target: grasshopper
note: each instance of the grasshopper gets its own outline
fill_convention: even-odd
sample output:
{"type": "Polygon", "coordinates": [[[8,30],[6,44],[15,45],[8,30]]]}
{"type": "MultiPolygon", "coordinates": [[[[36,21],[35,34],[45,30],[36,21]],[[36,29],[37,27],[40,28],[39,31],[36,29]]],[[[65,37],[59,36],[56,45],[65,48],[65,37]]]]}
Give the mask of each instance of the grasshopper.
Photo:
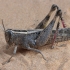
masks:
{"type": "MultiPolygon", "coordinates": [[[[44,20],[40,23],[39,24],[34,30],[18,30],[8,29],[6,30],[3,23],[3,20],[2,23],[4,30],[5,38],[8,45],[9,46],[14,46],[14,48],[13,55],[9,58],[7,62],[9,62],[14,55],[15,54],[16,54],[18,46],[19,47],[23,47],[21,48],[29,50],[34,51],[41,54],[44,60],[46,60],[46,59],[40,50],[36,49],[38,47],[44,46],[44,45],[52,43],[53,35],[54,35],[56,31],[54,30],[52,31],[54,25],[57,18],[59,18],[60,20],[62,13],[62,12],[58,7],[57,5],[52,5],[52,7],[49,14],[46,16],[44,20]],[[47,23],[47,22],[49,19],[51,15],[51,13],[55,10],[57,10],[55,15],[51,22],[48,24],[49,25],[45,27],[45,26],[47,23]]],[[[65,38],[64,40],[63,37],[66,38],[67,36],[67,39],[70,35],[69,36],[68,30],[70,31],[70,29],[64,29],[60,29],[62,30],[58,30],[58,34],[56,40],[56,42],[60,41],[63,39],[63,41],[65,41],[65,38]],[[68,31],[63,33],[67,35],[65,36],[63,35],[62,37],[62,34],[64,30],[66,31],[68,31]],[[59,38],[60,36],[61,38],[59,38]]],[[[59,23],[58,22],[57,29],[59,27],[59,23]]],[[[5,64],[4,62],[3,64],[5,64]]]]}

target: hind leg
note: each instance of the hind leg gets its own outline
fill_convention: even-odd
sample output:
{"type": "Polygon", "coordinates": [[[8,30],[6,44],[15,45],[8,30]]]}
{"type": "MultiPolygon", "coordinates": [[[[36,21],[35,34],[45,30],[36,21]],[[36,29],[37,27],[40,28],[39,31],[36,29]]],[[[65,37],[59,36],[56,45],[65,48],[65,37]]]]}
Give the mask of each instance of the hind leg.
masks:
{"type": "Polygon", "coordinates": [[[56,8],[58,11],[58,6],[54,4],[53,4],[51,8],[51,9],[46,17],[39,23],[35,29],[44,29],[47,25],[48,20],[49,22],[50,17],[54,10],[55,12],[56,8]]]}

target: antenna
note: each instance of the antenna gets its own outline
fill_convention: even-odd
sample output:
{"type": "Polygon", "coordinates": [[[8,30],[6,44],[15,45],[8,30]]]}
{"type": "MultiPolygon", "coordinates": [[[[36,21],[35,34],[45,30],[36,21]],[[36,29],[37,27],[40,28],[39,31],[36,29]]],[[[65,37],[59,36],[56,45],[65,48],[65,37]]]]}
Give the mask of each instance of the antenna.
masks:
{"type": "Polygon", "coordinates": [[[4,31],[5,31],[5,28],[3,23],[3,19],[2,18],[2,23],[4,31]]]}

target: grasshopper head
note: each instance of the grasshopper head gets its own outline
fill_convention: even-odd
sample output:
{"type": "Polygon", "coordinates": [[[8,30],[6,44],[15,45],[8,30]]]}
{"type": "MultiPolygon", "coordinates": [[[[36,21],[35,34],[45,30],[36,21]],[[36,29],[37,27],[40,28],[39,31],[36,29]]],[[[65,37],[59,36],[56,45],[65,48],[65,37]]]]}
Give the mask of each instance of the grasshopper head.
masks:
{"type": "Polygon", "coordinates": [[[2,24],[5,37],[5,39],[8,45],[11,45],[12,43],[11,38],[12,34],[11,36],[12,32],[12,29],[7,29],[6,31],[4,24],[3,25],[3,21],[2,19],[2,24]]]}
{"type": "Polygon", "coordinates": [[[7,43],[10,44],[11,38],[11,29],[7,29],[5,32],[5,38],[7,43]]]}
{"type": "Polygon", "coordinates": [[[2,20],[2,24],[5,36],[6,42],[9,44],[11,37],[11,29],[7,29],[6,31],[4,24],[3,23],[3,18],[2,20]]]}

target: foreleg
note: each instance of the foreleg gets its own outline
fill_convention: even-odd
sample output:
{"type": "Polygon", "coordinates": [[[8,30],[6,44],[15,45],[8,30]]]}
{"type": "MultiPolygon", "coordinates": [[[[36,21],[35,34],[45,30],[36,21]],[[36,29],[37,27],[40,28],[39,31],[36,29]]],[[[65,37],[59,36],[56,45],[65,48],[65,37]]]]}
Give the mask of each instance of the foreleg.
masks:
{"type": "Polygon", "coordinates": [[[13,53],[10,58],[6,61],[1,64],[3,65],[7,63],[10,62],[11,58],[15,55],[17,50],[17,46],[15,46],[13,53]]]}

